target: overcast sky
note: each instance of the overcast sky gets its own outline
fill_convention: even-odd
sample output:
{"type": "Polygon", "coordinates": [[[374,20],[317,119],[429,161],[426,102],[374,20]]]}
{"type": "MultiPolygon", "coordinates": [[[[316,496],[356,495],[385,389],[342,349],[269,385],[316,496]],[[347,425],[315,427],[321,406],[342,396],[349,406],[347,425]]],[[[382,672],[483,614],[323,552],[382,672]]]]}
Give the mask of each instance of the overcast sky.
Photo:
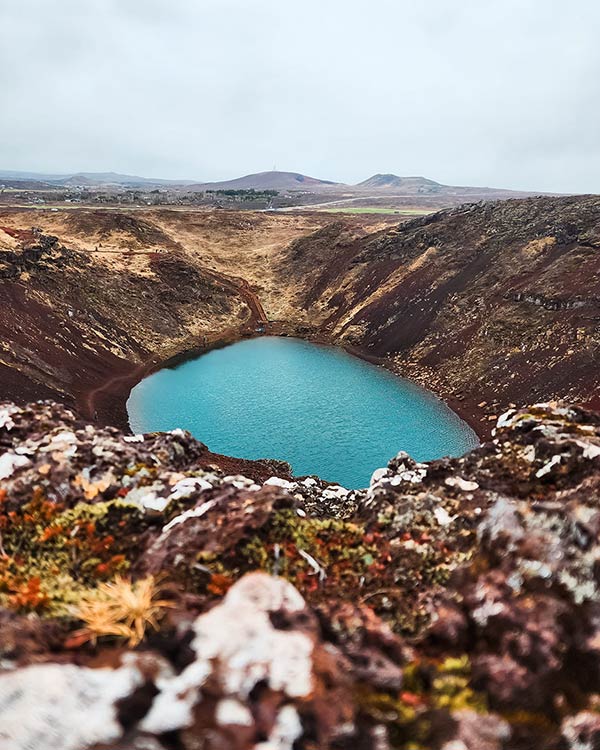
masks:
{"type": "Polygon", "coordinates": [[[596,0],[143,0],[0,0],[0,168],[50,172],[115,171],[145,176],[217,180],[274,168],[301,172],[321,178],[355,183],[376,172],[426,176],[447,183],[555,191],[600,192],[600,2],[596,0]]]}

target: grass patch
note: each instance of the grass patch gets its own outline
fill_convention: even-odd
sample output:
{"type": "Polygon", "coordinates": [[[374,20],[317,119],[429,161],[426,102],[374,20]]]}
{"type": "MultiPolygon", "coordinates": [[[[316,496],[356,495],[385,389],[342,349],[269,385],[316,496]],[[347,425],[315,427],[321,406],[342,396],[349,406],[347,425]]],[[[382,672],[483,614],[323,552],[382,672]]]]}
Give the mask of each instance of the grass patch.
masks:
{"type": "Polygon", "coordinates": [[[432,213],[432,211],[425,209],[402,209],[379,207],[358,207],[350,206],[348,207],[336,207],[319,209],[322,211],[333,213],[371,214],[401,215],[408,216],[420,216],[432,213]]]}

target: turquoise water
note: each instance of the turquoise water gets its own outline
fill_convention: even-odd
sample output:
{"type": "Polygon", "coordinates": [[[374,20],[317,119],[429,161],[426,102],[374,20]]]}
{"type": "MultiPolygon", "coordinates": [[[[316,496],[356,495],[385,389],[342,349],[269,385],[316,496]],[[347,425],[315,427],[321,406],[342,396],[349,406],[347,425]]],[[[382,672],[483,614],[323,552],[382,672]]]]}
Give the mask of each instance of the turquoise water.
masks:
{"type": "Polygon", "coordinates": [[[215,452],[243,458],[274,458],[289,461],[296,475],[315,474],[350,488],[366,487],[374,469],[384,466],[401,449],[418,460],[428,460],[448,455],[460,455],[479,443],[475,433],[453,412],[431,393],[374,365],[367,363],[336,348],[311,344],[297,339],[263,337],[244,341],[208,353],[173,368],[164,369],[143,380],[131,391],[127,406],[133,432],[165,431],[180,427],[188,430],[215,452]]]}

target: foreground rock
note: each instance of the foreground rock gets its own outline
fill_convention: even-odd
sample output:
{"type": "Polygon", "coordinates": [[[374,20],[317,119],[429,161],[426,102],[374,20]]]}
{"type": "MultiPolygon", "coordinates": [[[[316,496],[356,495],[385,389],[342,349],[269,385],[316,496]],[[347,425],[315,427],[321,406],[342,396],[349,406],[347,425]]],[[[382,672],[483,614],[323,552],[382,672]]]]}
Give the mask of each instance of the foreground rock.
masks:
{"type": "Polygon", "coordinates": [[[600,417],[576,408],[542,405],[501,416],[493,441],[462,458],[419,465],[403,454],[375,473],[369,489],[352,492],[314,480],[256,480],[201,467],[204,447],[184,432],[136,437],[90,426],[51,402],[22,408],[0,404],[0,747],[9,749],[172,748],[420,748],[486,750],[537,748],[595,748],[600,734],[600,607],[598,594],[600,549],[600,417]]]}

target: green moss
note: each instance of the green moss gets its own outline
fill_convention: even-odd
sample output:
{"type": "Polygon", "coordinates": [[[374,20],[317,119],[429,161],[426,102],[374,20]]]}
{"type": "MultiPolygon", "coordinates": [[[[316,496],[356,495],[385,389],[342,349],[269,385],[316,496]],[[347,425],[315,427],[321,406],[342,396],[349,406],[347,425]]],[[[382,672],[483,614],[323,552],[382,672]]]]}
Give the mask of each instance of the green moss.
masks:
{"type": "Polygon", "coordinates": [[[248,540],[244,540],[233,553],[234,564],[231,568],[225,561],[225,566],[236,576],[250,569],[261,569],[284,576],[298,587],[306,597],[333,591],[338,595],[350,590],[354,593],[370,578],[376,575],[382,566],[381,557],[386,545],[376,546],[373,540],[367,541],[363,526],[341,520],[301,518],[291,509],[278,510],[265,526],[248,540]]]}
{"type": "Polygon", "coordinates": [[[212,553],[200,552],[193,563],[183,560],[177,571],[178,580],[190,591],[205,593],[225,592],[224,585],[213,586],[212,575],[234,581],[247,572],[258,569],[284,577],[296,586],[308,602],[315,603],[334,597],[362,601],[385,619],[396,632],[410,634],[417,632],[428,622],[429,614],[419,603],[420,592],[426,587],[446,585],[451,571],[458,561],[466,559],[470,553],[449,549],[427,534],[428,528],[420,527],[414,531],[416,541],[411,546],[402,542],[413,539],[408,532],[393,534],[376,524],[367,528],[362,523],[336,519],[299,517],[293,508],[277,509],[263,526],[216,556],[212,553]]]}
{"type": "Polygon", "coordinates": [[[423,660],[412,662],[405,667],[402,688],[399,692],[375,691],[365,686],[360,686],[355,693],[355,699],[360,712],[373,720],[386,725],[392,746],[400,750],[421,750],[429,747],[432,714],[438,710],[451,711],[468,708],[484,714],[487,710],[485,698],[470,687],[471,668],[467,655],[456,658],[452,657],[440,662],[432,660],[423,660]]]}

